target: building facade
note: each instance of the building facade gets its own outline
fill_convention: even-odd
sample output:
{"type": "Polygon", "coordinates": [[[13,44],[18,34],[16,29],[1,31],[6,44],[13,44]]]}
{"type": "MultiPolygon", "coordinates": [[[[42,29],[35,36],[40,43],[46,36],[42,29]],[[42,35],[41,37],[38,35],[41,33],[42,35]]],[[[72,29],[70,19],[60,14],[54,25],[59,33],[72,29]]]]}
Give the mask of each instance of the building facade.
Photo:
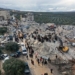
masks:
{"type": "Polygon", "coordinates": [[[3,10],[5,11],[0,11],[0,20],[5,20],[10,19],[10,13],[11,12],[7,11],[3,10]]]}
{"type": "Polygon", "coordinates": [[[20,15],[20,20],[26,22],[30,22],[34,21],[34,15],[32,13],[29,13],[25,14],[25,16],[20,15]]]}

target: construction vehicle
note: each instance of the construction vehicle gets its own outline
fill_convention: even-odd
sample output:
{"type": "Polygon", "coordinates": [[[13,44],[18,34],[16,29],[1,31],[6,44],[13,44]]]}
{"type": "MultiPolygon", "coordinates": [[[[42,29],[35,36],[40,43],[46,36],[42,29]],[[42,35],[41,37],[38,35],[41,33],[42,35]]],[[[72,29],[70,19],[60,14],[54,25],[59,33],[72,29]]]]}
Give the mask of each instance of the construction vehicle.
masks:
{"type": "Polygon", "coordinates": [[[59,50],[62,52],[68,52],[69,48],[66,46],[59,46],[58,49],[59,50]]]}
{"type": "Polygon", "coordinates": [[[59,51],[64,52],[68,52],[69,48],[67,46],[63,46],[63,44],[62,40],[58,37],[60,44],[58,48],[59,51]]]}

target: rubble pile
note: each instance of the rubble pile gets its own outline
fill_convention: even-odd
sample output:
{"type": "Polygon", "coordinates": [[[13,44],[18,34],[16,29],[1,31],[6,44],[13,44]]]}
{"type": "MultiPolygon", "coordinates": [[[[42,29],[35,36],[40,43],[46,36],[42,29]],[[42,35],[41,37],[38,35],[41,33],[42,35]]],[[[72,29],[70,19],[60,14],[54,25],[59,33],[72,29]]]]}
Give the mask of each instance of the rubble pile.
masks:
{"type": "Polygon", "coordinates": [[[29,42],[30,46],[31,44],[34,50],[36,54],[37,52],[39,56],[43,56],[51,58],[53,57],[54,59],[55,55],[59,55],[57,56],[59,57],[63,60],[68,60],[74,58],[75,58],[74,54],[75,55],[74,49],[73,51],[70,47],[69,50],[67,53],[61,53],[60,50],[59,52],[57,48],[60,44],[61,43],[57,40],[55,40],[55,34],[57,34],[58,38],[59,36],[62,41],[64,43],[62,44],[69,47],[69,44],[67,44],[68,42],[66,38],[65,40],[65,35],[69,36],[69,33],[70,35],[72,31],[73,33],[73,27],[72,27],[68,29],[67,30],[68,25],[67,27],[66,25],[66,30],[64,26],[58,26],[55,31],[46,30],[46,27],[48,27],[44,25],[43,27],[42,24],[39,28],[39,26],[37,26],[33,25],[35,26],[30,26],[30,27],[27,32],[28,32],[30,36],[29,42]],[[35,40],[32,36],[32,32],[33,34],[36,38],[38,34],[39,35],[42,37],[44,37],[46,35],[51,34],[51,41],[44,41],[43,43],[38,40],[37,38],[35,40]],[[33,33],[35,32],[38,31],[38,33],[37,34],[33,33]],[[60,32],[61,34],[62,35],[59,34],[60,32]],[[64,42],[67,41],[67,43],[64,42]]]}

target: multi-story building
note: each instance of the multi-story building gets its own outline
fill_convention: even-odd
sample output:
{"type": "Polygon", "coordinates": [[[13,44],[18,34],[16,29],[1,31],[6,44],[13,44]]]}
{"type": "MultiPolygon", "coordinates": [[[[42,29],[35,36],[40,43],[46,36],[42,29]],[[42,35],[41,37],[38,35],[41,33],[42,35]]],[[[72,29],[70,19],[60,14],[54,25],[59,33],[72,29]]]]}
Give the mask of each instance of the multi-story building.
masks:
{"type": "Polygon", "coordinates": [[[34,15],[32,13],[28,13],[27,16],[26,20],[29,21],[34,21],[34,15]]]}
{"type": "Polygon", "coordinates": [[[25,16],[20,15],[21,22],[22,21],[26,22],[24,21],[29,22],[35,21],[34,20],[34,15],[32,13],[28,13],[24,15],[25,16]]]}
{"type": "Polygon", "coordinates": [[[3,11],[0,11],[0,20],[5,20],[10,19],[10,12],[5,10],[1,10],[3,11]]]}

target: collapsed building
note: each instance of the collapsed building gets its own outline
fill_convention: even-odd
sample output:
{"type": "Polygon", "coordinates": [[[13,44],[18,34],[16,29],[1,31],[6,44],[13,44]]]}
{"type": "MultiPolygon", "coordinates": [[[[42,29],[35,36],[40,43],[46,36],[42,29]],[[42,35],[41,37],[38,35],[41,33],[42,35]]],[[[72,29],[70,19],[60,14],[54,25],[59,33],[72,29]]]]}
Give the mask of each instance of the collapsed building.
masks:
{"type": "MultiPolygon", "coordinates": [[[[63,73],[60,75],[72,75],[72,70],[74,73],[73,69],[74,71],[74,65],[71,65],[73,64],[69,61],[75,59],[75,51],[73,45],[72,47],[70,42],[69,44],[69,40],[71,40],[71,43],[73,41],[74,43],[74,38],[73,40],[68,38],[68,40],[65,36],[65,35],[70,36],[68,35],[72,33],[69,32],[73,31],[72,26],[70,30],[67,30],[63,29],[63,26],[59,27],[61,26],[59,26],[55,28],[55,33],[54,31],[49,29],[47,30],[46,31],[47,25],[46,26],[44,25],[40,25],[40,29],[38,26],[33,26],[35,27],[32,26],[27,30],[31,32],[29,32],[30,34],[30,38],[28,38],[28,41],[31,46],[32,46],[34,51],[35,51],[35,56],[37,54],[38,57],[42,57],[42,58],[46,59],[50,58],[52,62],[52,64],[54,64],[58,66],[58,69],[60,73],[63,73]],[[38,38],[38,34],[40,38],[44,38],[44,36],[46,36],[47,38],[48,34],[51,34],[51,38],[50,36],[48,41],[47,41],[44,39],[44,42],[41,42],[41,39],[39,42],[38,38]],[[61,39],[57,39],[56,41],[55,34],[57,34],[57,36],[61,39]],[[56,54],[58,58],[56,60],[56,54]],[[61,47],[58,49],[58,48],[60,45],[61,47]],[[33,38],[32,36],[33,33],[33,38]],[[65,47],[62,47],[63,46],[65,47]]],[[[48,26],[50,26],[49,24],[48,26]]]]}

